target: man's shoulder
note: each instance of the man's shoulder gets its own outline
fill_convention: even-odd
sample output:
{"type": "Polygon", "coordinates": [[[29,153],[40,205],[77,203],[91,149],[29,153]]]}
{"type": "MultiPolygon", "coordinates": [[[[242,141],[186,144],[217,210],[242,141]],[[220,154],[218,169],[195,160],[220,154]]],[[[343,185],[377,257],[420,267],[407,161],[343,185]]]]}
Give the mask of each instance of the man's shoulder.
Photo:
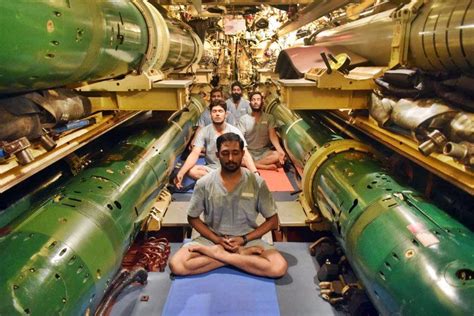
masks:
{"type": "Polygon", "coordinates": [[[218,169],[216,169],[211,171],[196,181],[196,186],[206,186],[215,182],[215,178],[218,171],[218,169]]]}
{"type": "Polygon", "coordinates": [[[267,119],[273,119],[274,117],[272,114],[264,112],[262,112],[262,116],[267,119]]]}
{"type": "Polygon", "coordinates": [[[210,125],[201,126],[201,128],[197,134],[196,137],[196,139],[202,139],[200,140],[205,141],[208,137],[209,139],[209,127],[212,127],[212,124],[210,125]]]}
{"type": "Polygon", "coordinates": [[[260,188],[264,182],[265,182],[263,178],[257,174],[252,172],[248,169],[246,168],[242,168],[242,169],[247,181],[251,181],[256,187],[260,188]]]}
{"type": "Polygon", "coordinates": [[[201,129],[204,136],[204,137],[208,137],[213,130],[213,126],[212,123],[210,124],[205,126],[201,129]]]}
{"type": "Polygon", "coordinates": [[[243,115],[239,118],[239,122],[242,123],[247,123],[252,121],[252,117],[249,113],[243,115]]]}
{"type": "Polygon", "coordinates": [[[235,126],[228,123],[226,125],[226,131],[228,132],[232,132],[240,134],[241,132],[239,128],[235,126]]]}

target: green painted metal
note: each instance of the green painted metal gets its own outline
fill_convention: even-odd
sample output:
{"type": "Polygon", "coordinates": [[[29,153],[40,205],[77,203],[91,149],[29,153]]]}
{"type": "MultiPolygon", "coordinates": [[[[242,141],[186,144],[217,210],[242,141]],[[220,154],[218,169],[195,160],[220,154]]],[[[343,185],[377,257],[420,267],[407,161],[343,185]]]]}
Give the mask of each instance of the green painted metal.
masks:
{"type": "MultiPolygon", "coordinates": [[[[380,163],[370,153],[348,150],[332,154],[319,166],[309,189],[323,216],[331,223],[334,234],[342,246],[352,266],[366,288],[368,294],[381,314],[422,315],[467,315],[474,310],[474,233],[434,205],[424,200],[421,195],[399,182],[383,169],[380,163]]],[[[306,125],[298,120],[298,116],[283,106],[277,99],[268,108],[282,126],[278,129],[286,147],[298,165],[305,165],[309,158],[306,153],[318,154],[318,150],[327,142],[341,138],[319,120],[317,115],[305,115],[306,125]],[[298,133],[290,131],[298,128],[298,133]],[[303,128],[295,127],[296,123],[303,128]]]]}
{"type": "Polygon", "coordinates": [[[343,139],[320,121],[312,119],[308,114],[302,113],[298,115],[289,109],[278,101],[275,102],[270,102],[266,109],[266,111],[272,114],[276,118],[280,136],[291,159],[299,170],[303,170],[306,162],[313,153],[327,143],[331,141],[343,139]]]}
{"type": "Polygon", "coordinates": [[[144,130],[131,136],[106,155],[102,161],[78,175],[54,191],[53,197],[17,219],[3,230],[4,235],[0,236],[0,271],[0,315],[30,314],[39,315],[80,315],[89,310],[94,311],[120,265],[122,257],[135,237],[139,227],[159,192],[166,183],[173,168],[176,156],[184,149],[192,134],[192,127],[205,107],[204,100],[192,97],[186,111],[182,111],[166,129],[161,128],[144,130]]]}
{"type": "Polygon", "coordinates": [[[115,77],[137,70],[147,49],[148,41],[148,30],[140,11],[128,0],[101,1],[89,0],[78,0],[56,1],[39,0],[35,1],[25,0],[13,1],[1,0],[0,5],[0,81],[0,92],[10,92],[50,88],[83,81],[91,81],[115,77]]]}

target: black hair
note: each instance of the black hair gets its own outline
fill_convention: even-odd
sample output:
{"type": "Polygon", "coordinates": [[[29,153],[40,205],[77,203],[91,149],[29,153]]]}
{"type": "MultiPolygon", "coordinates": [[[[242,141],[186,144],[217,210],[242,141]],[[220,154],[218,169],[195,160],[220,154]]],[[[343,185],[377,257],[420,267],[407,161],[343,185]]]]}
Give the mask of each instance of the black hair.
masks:
{"type": "Polygon", "coordinates": [[[263,94],[259,91],[254,91],[250,93],[249,96],[249,100],[255,95],[260,95],[262,102],[263,104],[263,94]]]}
{"type": "Polygon", "coordinates": [[[238,141],[240,149],[243,150],[244,146],[244,143],[242,139],[239,135],[235,133],[230,132],[221,135],[217,138],[216,142],[217,148],[217,150],[219,153],[222,143],[229,141],[238,141]]]}
{"type": "Polygon", "coordinates": [[[210,96],[213,96],[211,95],[217,92],[221,93],[222,96],[223,94],[223,93],[222,89],[218,88],[213,88],[210,92],[210,96]]]}
{"type": "Polygon", "coordinates": [[[238,86],[243,92],[243,87],[241,83],[238,81],[236,81],[232,83],[231,86],[231,92],[232,90],[235,86],[238,86]]]}
{"type": "Polygon", "coordinates": [[[219,102],[215,103],[211,103],[209,107],[209,110],[212,112],[213,107],[218,106],[222,107],[226,113],[227,111],[227,105],[225,101],[223,100],[219,100],[219,102]]]}

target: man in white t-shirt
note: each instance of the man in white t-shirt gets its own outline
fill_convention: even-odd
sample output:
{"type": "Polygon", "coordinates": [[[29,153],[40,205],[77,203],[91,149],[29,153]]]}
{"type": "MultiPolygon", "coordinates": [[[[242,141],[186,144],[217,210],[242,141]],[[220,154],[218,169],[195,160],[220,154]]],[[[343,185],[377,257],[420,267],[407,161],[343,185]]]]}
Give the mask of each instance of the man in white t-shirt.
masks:
{"type": "MultiPolygon", "coordinates": [[[[216,155],[217,150],[216,143],[216,138],[225,133],[232,132],[238,134],[243,140],[243,136],[239,129],[225,122],[227,108],[226,103],[222,100],[217,103],[210,105],[210,109],[212,124],[202,128],[194,140],[194,147],[176,176],[174,181],[177,188],[182,189],[182,182],[184,175],[188,174],[189,177],[196,180],[202,177],[211,171],[211,170],[219,168],[219,161],[216,155]],[[206,165],[196,165],[196,163],[199,158],[200,154],[205,149],[205,155],[206,165]]],[[[245,143],[243,162],[248,169],[253,172],[258,172],[251,157],[246,148],[247,144],[245,143]]]]}
{"type": "MultiPolygon", "coordinates": [[[[207,108],[201,115],[198,121],[198,128],[200,129],[208,125],[212,124],[212,122],[210,112],[210,108],[207,108]]],[[[217,103],[224,99],[222,90],[218,88],[215,88],[211,90],[210,95],[210,104],[217,103]]],[[[228,109],[227,112],[226,122],[234,126],[236,126],[237,123],[232,113],[230,113],[228,109]]],[[[197,134],[198,130],[196,130],[197,134]]]]}
{"type": "Polygon", "coordinates": [[[237,123],[242,115],[244,115],[250,112],[250,106],[248,101],[242,97],[243,93],[243,89],[242,85],[238,82],[234,82],[231,86],[231,97],[226,100],[227,107],[229,112],[232,113],[237,123]]]}
{"type": "MultiPolygon", "coordinates": [[[[222,90],[218,88],[213,88],[210,93],[210,102],[209,106],[201,115],[199,119],[197,124],[197,128],[195,132],[194,137],[190,144],[191,151],[195,143],[195,139],[199,133],[202,128],[208,125],[212,124],[211,116],[210,111],[210,105],[213,104],[218,103],[224,99],[222,90]]],[[[234,126],[238,125],[232,113],[227,110],[226,117],[226,122],[234,126]]]]}

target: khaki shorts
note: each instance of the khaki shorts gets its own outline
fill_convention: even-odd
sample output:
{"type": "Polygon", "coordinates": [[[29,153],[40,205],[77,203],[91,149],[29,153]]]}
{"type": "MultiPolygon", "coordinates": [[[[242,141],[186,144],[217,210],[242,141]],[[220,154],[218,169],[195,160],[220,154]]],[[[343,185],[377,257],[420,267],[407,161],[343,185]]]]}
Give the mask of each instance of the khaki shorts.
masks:
{"type": "MultiPolygon", "coordinates": [[[[183,247],[188,247],[194,245],[198,245],[211,246],[215,245],[215,243],[202,236],[198,236],[191,241],[183,245],[183,247]]],[[[277,249],[272,245],[271,245],[261,239],[255,239],[257,240],[252,240],[248,242],[245,246],[247,249],[247,247],[258,246],[266,250],[277,249]]]]}
{"type": "Polygon", "coordinates": [[[270,148],[266,147],[259,149],[249,149],[249,152],[252,157],[252,158],[254,161],[258,161],[264,158],[273,152],[272,151],[270,148]]]}

